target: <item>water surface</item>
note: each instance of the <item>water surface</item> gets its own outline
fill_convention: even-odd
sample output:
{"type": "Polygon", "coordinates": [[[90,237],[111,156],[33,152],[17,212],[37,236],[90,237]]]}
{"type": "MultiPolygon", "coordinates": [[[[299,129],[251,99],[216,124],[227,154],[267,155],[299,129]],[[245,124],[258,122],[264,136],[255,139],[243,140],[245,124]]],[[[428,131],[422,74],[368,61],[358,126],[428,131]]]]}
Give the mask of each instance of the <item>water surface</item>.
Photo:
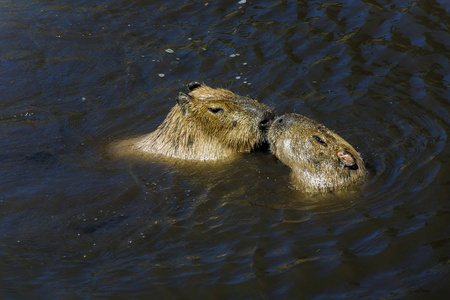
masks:
{"type": "Polygon", "coordinates": [[[447,142],[450,125],[450,64],[449,3],[443,0],[395,1],[144,1],[60,1],[4,0],[0,2],[0,206],[0,293],[3,298],[67,298],[244,299],[316,299],[331,298],[400,299],[436,299],[448,297],[450,233],[449,147],[447,142]],[[289,169],[264,151],[246,154],[234,161],[210,167],[185,168],[152,162],[117,161],[104,155],[104,148],[113,141],[149,132],[158,126],[175,102],[175,97],[193,79],[255,98],[275,108],[277,113],[296,112],[317,120],[341,135],[362,153],[372,176],[360,191],[340,196],[317,197],[299,194],[289,183],[289,169]]]}

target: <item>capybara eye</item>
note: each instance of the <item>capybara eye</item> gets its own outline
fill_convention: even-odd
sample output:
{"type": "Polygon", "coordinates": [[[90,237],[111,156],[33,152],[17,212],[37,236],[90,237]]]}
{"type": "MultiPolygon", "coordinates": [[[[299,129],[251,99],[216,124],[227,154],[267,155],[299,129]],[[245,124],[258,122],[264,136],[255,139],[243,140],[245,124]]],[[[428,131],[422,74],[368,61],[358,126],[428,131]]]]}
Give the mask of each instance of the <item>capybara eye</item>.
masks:
{"type": "Polygon", "coordinates": [[[326,147],[327,147],[327,145],[320,137],[313,135],[312,137],[318,142],[322,145],[326,147]]]}
{"type": "Polygon", "coordinates": [[[348,169],[353,170],[358,170],[358,166],[356,163],[350,166],[346,166],[348,169]]]}
{"type": "Polygon", "coordinates": [[[223,109],[221,108],[208,108],[209,111],[215,114],[218,113],[224,112],[223,111],[223,109]]]}

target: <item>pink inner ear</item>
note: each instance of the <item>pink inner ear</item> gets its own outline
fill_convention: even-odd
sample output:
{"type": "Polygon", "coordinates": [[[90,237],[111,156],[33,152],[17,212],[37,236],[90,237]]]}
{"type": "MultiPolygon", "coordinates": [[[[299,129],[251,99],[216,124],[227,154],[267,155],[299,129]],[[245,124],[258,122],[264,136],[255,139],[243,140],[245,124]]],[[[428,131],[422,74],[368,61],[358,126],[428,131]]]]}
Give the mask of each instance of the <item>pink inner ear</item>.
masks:
{"type": "Polygon", "coordinates": [[[339,158],[344,165],[347,166],[351,166],[355,164],[355,160],[352,156],[351,154],[350,154],[346,151],[339,151],[338,154],[339,158]]]}

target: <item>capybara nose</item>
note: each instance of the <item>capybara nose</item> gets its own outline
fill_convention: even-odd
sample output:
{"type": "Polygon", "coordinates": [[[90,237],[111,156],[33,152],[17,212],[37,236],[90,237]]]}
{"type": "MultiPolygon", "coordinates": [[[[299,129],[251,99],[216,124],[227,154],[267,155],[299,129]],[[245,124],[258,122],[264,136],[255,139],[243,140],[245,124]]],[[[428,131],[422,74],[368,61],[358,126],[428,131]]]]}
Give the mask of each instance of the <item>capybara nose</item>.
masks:
{"type": "Polygon", "coordinates": [[[261,120],[259,124],[260,129],[266,130],[270,126],[271,122],[274,118],[274,116],[273,112],[265,112],[263,116],[262,122],[261,120]]]}

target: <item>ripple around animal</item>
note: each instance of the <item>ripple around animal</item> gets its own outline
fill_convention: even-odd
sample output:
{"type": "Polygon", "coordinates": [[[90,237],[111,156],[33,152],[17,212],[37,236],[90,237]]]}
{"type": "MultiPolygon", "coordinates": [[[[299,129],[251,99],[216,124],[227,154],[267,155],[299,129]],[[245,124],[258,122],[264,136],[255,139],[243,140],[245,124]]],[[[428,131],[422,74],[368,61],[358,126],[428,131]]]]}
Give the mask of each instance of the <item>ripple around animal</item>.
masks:
{"type": "Polygon", "coordinates": [[[448,134],[450,126],[448,2],[442,1],[343,1],[339,2],[307,1],[254,2],[248,1],[143,1],[113,0],[93,5],[91,1],[8,1],[0,1],[0,75],[2,79],[0,111],[0,258],[2,298],[46,297],[117,298],[239,298],[441,298],[448,294],[449,195],[449,159],[448,134]],[[106,156],[104,148],[113,141],[153,131],[163,120],[179,92],[194,80],[249,96],[274,107],[278,115],[290,112],[301,113],[329,127],[354,145],[366,161],[371,174],[370,181],[356,193],[321,197],[301,195],[290,185],[289,169],[263,150],[243,154],[237,161],[218,165],[198,166],[169,166],[156,162],[115,161],[106,156]]]}

